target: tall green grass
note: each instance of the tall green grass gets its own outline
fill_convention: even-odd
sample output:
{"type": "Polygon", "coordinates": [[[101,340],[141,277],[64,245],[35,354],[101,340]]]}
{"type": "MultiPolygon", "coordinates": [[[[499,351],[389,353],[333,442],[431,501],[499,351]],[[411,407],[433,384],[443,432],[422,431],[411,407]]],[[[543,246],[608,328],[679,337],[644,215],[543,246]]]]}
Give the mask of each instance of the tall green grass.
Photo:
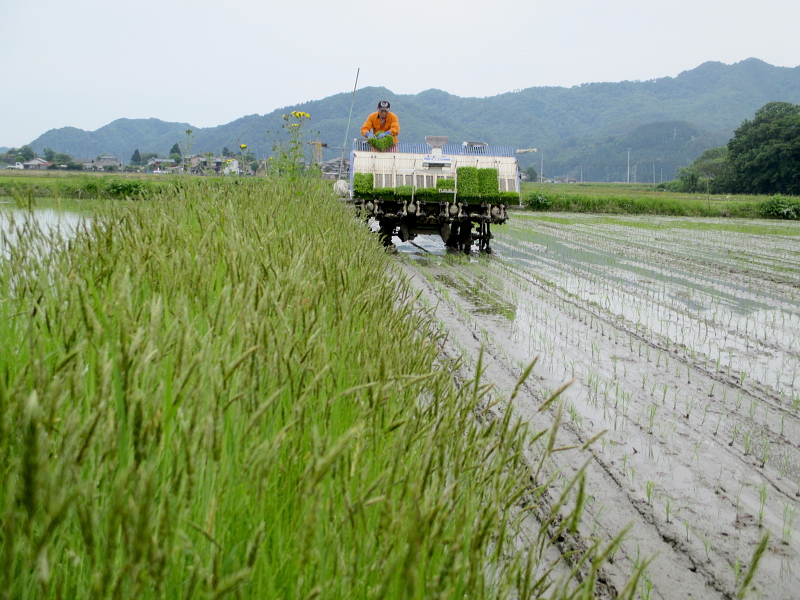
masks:
{"type": "MultiPolygon", "coordinates": [[[[273,180],[218,184],[194,180],[149,200],[114,203],[72,235],[41,232],[32,221],[16,221],[17,239],[0,261],[0,556],[0,598],[425,598],[592,597],[599,569],[620,538],[548,564],[548,548],[576,533],[585,496],[582,473],[558,487],[554,502],[544,502],[552,490],[539,471],[555,447],[560,408],[552,431],[532,433],[509,416],[497,417],[488,409],[489,387],[478,380],[459,383],[437,353],[442,335],[418,307],[378,242],[320,182],[273,180]],[[539,465],[527,465],[522,454],[535,435],[543,448],[539,465]],[[531,513],[539,516],[542,525],[523,530],[531,513]]],[[[635,576],[622,596],[635,593],[635,576]]]]}

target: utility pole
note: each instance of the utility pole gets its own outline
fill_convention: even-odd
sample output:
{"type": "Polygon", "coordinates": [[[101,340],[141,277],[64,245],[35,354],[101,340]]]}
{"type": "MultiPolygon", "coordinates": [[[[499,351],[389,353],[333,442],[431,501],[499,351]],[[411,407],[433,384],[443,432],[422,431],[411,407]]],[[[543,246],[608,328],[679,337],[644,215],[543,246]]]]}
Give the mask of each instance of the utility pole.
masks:
{"type": "Polygon", "coordinates": [[[630,148],[628,148],[627,170],[627,182],[629,185],[630,181],[630,148]]]}

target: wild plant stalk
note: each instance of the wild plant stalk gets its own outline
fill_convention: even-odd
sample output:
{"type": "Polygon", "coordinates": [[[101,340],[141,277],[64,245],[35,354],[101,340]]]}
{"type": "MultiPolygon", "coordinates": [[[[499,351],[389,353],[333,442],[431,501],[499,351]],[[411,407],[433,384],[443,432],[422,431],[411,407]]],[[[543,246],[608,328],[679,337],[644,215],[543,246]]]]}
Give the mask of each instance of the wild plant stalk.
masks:
{"type": "MultiPolygon", "coordinates": [[[[768,545],[770,534],[768,530],[763,535],[754,551],[750,564],[743,576],[741,576],[741,581],[738,586],[736,593],[736,599],[742,600],[746,595],[751,582],[756,573],[761,559],[768,545]]],[[[737,583],[739,579],[739,571],[737,568],[737,583]]],[[[738,560],[737,565],[738,568],[738,560]]]]}

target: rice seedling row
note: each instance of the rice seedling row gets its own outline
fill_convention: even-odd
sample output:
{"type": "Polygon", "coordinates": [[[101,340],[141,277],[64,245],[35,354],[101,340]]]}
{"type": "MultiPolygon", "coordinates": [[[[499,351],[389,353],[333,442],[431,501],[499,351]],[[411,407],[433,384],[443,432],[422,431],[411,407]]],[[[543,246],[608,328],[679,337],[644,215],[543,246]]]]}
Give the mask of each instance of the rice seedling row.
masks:
{"type": "MultiPolygon", "coordinates": [[[[445,327],[466,351],[476,352],[477,343],[496,361],[494,374],[499,387],[509,384],[533,356],[540,356],[529,385],[508,409],[525,418],[541,419],[535,408],[548,393],[573,377],[575,381],[564,393],[564,416],[578,444],[607,429],[596,445],[593,464],[589,466],[587,516],[608,535],[625,522],[632,509],[637,525],[619,550],[632,563],[649,550],[660,552],[646,573],[653,592],[674,598],[674,573],[687,571],[685,592],[708,599],[736,595],[743,580],[741,565],[748,563],[767,530],[772,534],[754,582],[763,597],[782,598],[797,586],[797,575],[791,567],[799,549],[794,520],[800,496],[800,266],[791,258],[800,255],[797,225],[783,224],[768,233],[751,232],[756,225],[742,220],[736,228],[718,229],[714,220],[619,218],[601,224],[593,217],[569,216],[513,219],[494,239],[495,258],[465,260],[447,256],[442,261],[409,261],[409,269],[428,274],[416,281],[450,311],[445,327]]],[[[556,458],[551,468],[568,468],[571,462],[556,458]]]]}

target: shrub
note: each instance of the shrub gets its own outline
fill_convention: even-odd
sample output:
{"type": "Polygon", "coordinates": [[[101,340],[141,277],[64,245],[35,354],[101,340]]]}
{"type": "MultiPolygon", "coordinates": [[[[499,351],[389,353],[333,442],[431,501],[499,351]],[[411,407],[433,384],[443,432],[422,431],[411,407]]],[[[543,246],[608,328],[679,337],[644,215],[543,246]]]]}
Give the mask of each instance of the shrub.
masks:
{"type": "Polygon", "coordinates": [[[549,210],[552,205],[552,201],[545,194],[541,193],[534,193],[525,200],[524,203],[527,207],[533,210],[549,210]]]}
{"type": "Polygon", "coordinates": [[[438,179],[436,188],[439,190],[445,189],[450,190],[454,190],[456,187],[454,179],[446,178],[444,179],[438,179]]]}
{"type": "Polygon", "coordinates": [[[781,194],[775,194],[773,197],[761,203],[760,208],[761,215],[766,218],[786,219],[795,220],[800,218],[800,201],[792,198],[783,197],[781,194]]]}
{"type": "Polygon", "coordinates": [[[106,191],[109,196],[116,197],[129,197],[136,196],[141,197],[149,195],[151,188],[149,182],[138,180],[115,180],[108,182],[106,187],[106,191]]]}
{"type": "Polygon", "coordinates": [[[81,182],[75,190],[74,193],[77,197],[97,197],[101,196],[104,189],[104,182],[102,178],[88,177],[84,177],[81,182]]]}

